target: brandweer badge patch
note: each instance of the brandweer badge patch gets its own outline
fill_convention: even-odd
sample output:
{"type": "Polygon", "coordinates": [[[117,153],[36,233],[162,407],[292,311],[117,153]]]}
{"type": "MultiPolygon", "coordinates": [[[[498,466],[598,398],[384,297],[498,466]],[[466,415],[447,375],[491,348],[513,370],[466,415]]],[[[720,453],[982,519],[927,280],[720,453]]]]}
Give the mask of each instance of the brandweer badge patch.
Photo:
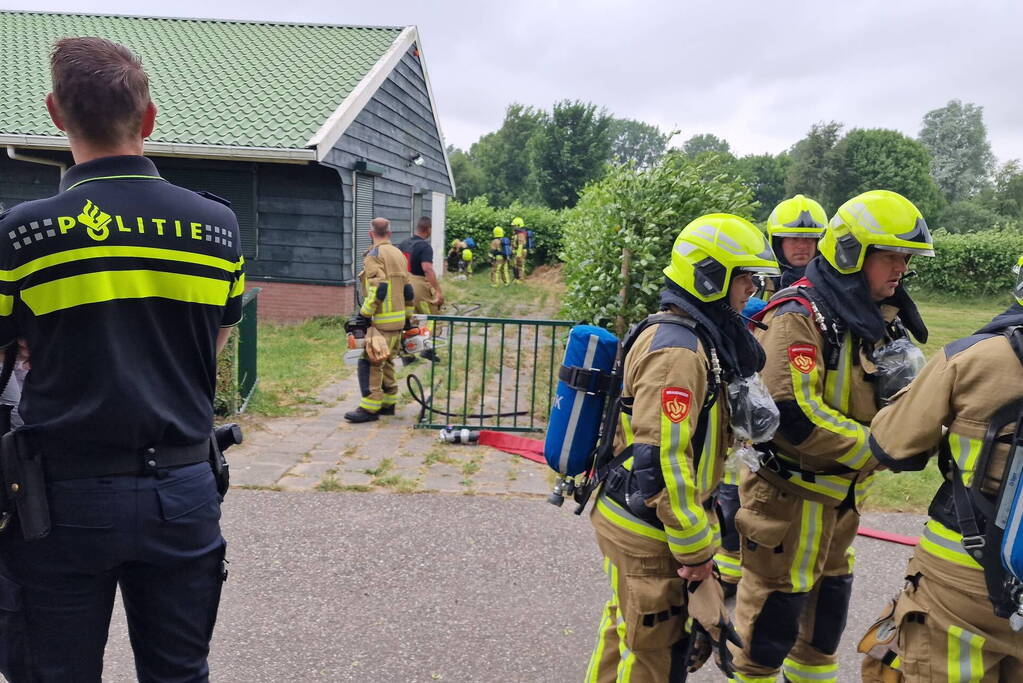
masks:
{"type": "Polygon", "coordinates": [[[692,393],[687,389],[676,387],[669,387],[662,390],[662,409],[664,414],[671,422],[678,423],[682,422],[689,414],[691,405],[692,393]]]}
{"type": "Polygon", "coordinates": [[[817,351],[816,346],[803,344],[788,346],[788,355],[793,366],[803,374],[809,374],[816,366],[816,359],[817,351]]]}

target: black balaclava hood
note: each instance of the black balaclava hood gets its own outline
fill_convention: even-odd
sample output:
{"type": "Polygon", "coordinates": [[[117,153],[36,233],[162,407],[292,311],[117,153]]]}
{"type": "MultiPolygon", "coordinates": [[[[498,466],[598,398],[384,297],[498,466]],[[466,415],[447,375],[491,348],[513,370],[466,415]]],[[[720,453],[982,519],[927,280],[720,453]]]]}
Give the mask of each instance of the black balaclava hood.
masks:
{"type": "Polygon", "coordinates": [[[677,306],[696,321],[698,325],[711,339],[717,349],[726,380],[749,377],[763,368],[766,358],[763,349],[749,331],[745,321],[728,304],[726,299],[713,302],[703,302],[684,290],[667,276],[665,282],[666,289],[662,291],[660,296],[661,310],[666,310],[669,305],[677,306]]]}
{"type": "Polygon", "coordinates": [[[876,343],[884,338],[887,325],[881,313],[881,305],[888,304],[899,309],[899,319],[918,341],[925,343],[929,334],[915,304],[901,283],[892,296],[880,302],[873,302],[863,271],[847,274],[840,273],[819,253],[806,267],[806,278],[814,285],[813,289],[824,301],[833,314],[839,316],[858,338],[870,343],[876,343]]]}

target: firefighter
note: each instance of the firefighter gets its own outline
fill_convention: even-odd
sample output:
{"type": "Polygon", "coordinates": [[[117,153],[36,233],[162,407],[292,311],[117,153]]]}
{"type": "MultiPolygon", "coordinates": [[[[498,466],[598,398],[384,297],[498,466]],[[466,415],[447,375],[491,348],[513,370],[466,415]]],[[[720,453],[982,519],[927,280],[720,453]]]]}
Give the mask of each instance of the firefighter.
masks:
{"type": "Polygon", "coordinates": [[[395,415],[398,387],[395,379],[394,356],[398,350],[402,331],[411,320],[414,295],[404,254],[390,242],[391,231],[389,220],[382,218],[376,218],[371,221],[369,235],[373,244],[366,253],[360,279],[364,299],[359,313],[368,323],[364,353],[358,364],[358,376],[362,397],[357,409],[345,413],[344,417],[348,422],[358,423],[374,421],[381,415],[395,415]]]}
{"type": "MultiPolygon", "coordinates": [[[[1016,302],[974,335],[950,343],[930,361],[909,387],[877,414],[871,426],[870,447],[878,462],[895,472],[921,469],[937,454],[944,479],[929,509],[930,517],[906,571],[905,588],[860,644],[864,652],[863,681],[1023,681],[1023,633],[1013,630],[1008,617],[1017,606],[1005,603],[1000,590],[990,595],[988,585],[1002,587],[1004,575],[998,546],[985,548],[970,536],[988,527],[982,511],[966,506],[981,524],[975,531],[954,504],[956,481],[963,483],[962,493],[980,476],[978,496],[993,507],[1002,484],[1001,469],[1010,447],[985,438],[993,425],[992,437],[1013,432],[1019,413],[1018,405],[999,418],[1000,409],[1023,398],[1023,376],[1021,332],[1017,330],[1013,341],[1012,328],[1023,325],[1023,256],[1017,263],[1017,281],[1013,293],[1016,302]],[[986,551],[979,563],[964,546],[986,551]],[[996,613],[996,603],[1002,607],[1002,615],[996,613]]],[[[960,500],[973,501],[973,491],[960,500]]]]}
{"type": "Polygon", "coordinates": [[[923,343],[927,331],[901,281],[911,256],[933,256],[932,240],[922,215],[908,199],[889,191],[869,191],[844,203],[833,217],[820,243],[820,253],[807,265],[806,278],[776,293],[761,316],[768,329],[755,332],[768,357],[763,376],[781,415],[781,424],[773,441],[758,447],[760,454],[743,473],[740,489],[741,508],[735,519],[741,542],[742,579],[737,590],[736,624],[746,647],[734,649],[738,682],[774,682],[779,670],[793,683],[836,681],[838,665],[835,655],[845,622],[852,583],[853,557],[851,546],[859,521],[859,508],[876,464],[867,445],[868,427],[879,407],[877,358],[896,341],[910,345],[906,330],[923,343]]]}
{"type": "Polygon", "coordinates": [[[615,681],[658,682],[684,680],[689,639],[685,625],[697,595],[716,589],[716,623],[709,625],[721,655],[728,657],[723,642],[731,628],[724,613],[720,585],[712,579],[713,557],[718,545],[718,525],[709,511],[709,497],[721,475],[729,439],[729,410],[723,395],[727,383],[754,375],[763,365],[764,354],[737,314],[755,291],[753,273],[779,274],[776,260],[763,234],[744,218],[716,213],[692,221],[676,238],[660,299],[661,315],[648,317],[627,338],[622,398],[623,412],[615,440],[617,454],[590,516],[611,584],[612,596],[606,605],[585,681],[596,683],[615,681]]]}
{"type": "Polygon", "coordinates": [[[524,220],[520,217],[514,217],[511,222],[514,229],[514,234],[512,250],[512,268],[515,280],[520,281],[524,279],[526,274],[526,261],[529,250],[529,231],[526,230],[524,220]]]}
{"type": "Polygon", "coordinates": [[[493,238],[490,244],[490,252],[493,264],[491,271],[491,286],[496,287],[501,284],[510,285],[509,263],[512,255],[510,241],[505,236],[503,227],[495,226],[493,230],[493,238]]]}
{"type": "Polygon", "coordinates": [[[446,256],[446,268],[448,273],[455,273],[461,270],[460,266],[462,259],[462,251],[465,247],[464,243],[460,240],[453,238],[446,256]]]}
{"type": "MultiPolygon", "coordinates": [[[[817,254],[817,241],[823,235],[827,221],[827,216],[820,204],[800,193],[779,203],[771,213],[767,221],[767,233],[782,271],[780,277],[761,277],[762,285],[756,296],[766,302],[778,289],[788,287],[803,277],[806,265],[817,254]]],[[[715,496],[722,521],[722,546],[715,559],[720,571],[726,596],[734,596],[741,576],[739,536],[734,524],[734,517],[739,507],[738,483],[739,479],[737,467],[728,467],[715,496]]],[[[763,308],[764,304],[751,299],[751,303],[758,303],[754,310],[746,309],[743,314],[751,315],[763,308]]]]}

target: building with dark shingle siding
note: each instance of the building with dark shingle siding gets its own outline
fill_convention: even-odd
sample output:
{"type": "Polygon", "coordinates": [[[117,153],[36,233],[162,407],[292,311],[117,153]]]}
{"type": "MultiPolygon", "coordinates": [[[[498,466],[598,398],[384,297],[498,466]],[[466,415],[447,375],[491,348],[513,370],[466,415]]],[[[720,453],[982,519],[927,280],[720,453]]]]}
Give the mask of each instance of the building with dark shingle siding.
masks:
{"type": "Polygon", "coordinates": [[[390,219],[396,243],[408,237],[418,216],[432,216],[434,252],[443,254],[445,202],[456,191],[416,27],[370,27],[0,11],[0,196],[0,208],[55,194],[62,169],[73,164],[66,138],[51,123],[42,101],[50,88],[49,54],[56,39],[73,36],[100,36],[125,45],[140,56],[151,80],[152,95],[158,109],[156,128],[145,149],[168,181],[229,199],[239,219],[249,287],[261,286],[260,315],[284,321],[353,311],[355,281],[368,240],[368,222],[377,215],[390,219]]]}

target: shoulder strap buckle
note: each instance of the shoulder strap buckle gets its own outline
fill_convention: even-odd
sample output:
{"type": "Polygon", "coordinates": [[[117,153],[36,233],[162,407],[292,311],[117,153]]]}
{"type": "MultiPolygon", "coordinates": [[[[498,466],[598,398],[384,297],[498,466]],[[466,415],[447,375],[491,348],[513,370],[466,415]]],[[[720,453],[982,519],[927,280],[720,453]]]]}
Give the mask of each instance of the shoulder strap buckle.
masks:
{"type": "Polygon", "coordinates": [[[607,394],[613,380],[614,375],[595,368],[586,368],[575,366],[568,366],[562,365],[558,372],[558,378],[567,384],[570,388],[583,391],[590,395],[607,394]]]}

